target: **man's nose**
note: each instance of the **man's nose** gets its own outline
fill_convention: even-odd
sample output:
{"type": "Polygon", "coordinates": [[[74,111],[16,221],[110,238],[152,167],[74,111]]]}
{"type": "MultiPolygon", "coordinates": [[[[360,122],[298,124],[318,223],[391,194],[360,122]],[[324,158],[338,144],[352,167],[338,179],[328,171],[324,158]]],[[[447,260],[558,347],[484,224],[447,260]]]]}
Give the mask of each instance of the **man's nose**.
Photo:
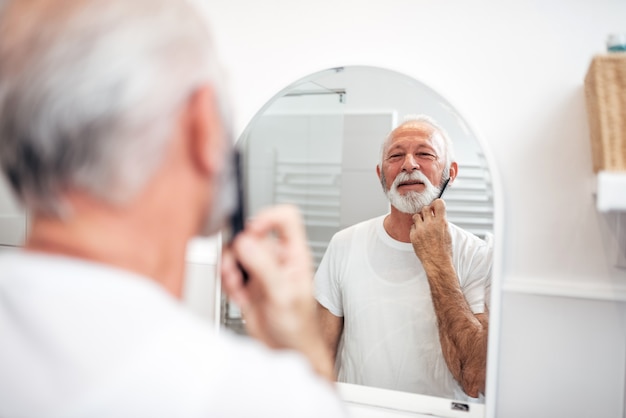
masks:
{"type": "Polygon", "coordinates": [[[408,153],[405,157],[402,168],[403,171],[410,171],[419,170],[420,166],[416,159],[414,155],[408,153]]]}

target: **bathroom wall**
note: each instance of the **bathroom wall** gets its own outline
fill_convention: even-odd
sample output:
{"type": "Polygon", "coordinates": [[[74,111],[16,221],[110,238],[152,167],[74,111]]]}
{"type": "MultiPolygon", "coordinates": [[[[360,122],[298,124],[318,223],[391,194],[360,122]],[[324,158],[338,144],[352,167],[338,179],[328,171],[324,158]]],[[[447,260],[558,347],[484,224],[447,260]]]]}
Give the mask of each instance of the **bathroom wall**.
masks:
{"type": "MultiPolygon", "coordinates": [[[[598,214],[594,206],[594,184],[582,82],[593,54],[602,52],[607,33],[626,30],[626,2],[622,0],[445,0],[393,0],[370,2],[351,0],[318,0],[314,2],[233,0],[211,3],[215,41],[226,70],[237,134],[241,133],[256,111],[279,90],[301,77],[326,68],[347,65],[376,65],[399,71],[427,83],[450,100],[488,143],[500,176],[505,214],[503,245],[504,252],[501,336],[496,417],[624,417],[626,368],[626,271],[613,267],[617,258],[615,214],[598,214]]],[[[200,279],[214,275],[215,267],[214,241],[201,243],[189,256],[201,269],[194,271],[199,297],[188,296],[188,302],[209,320],[214,312],[209,287],[200,279]]]]}
{"type": "Polygon", "coordinates": [[[0,247],[5,246],[11,247],[20,245],[24,242],[27,226],[27,217],[25,211],[16,203],[4,177],[0,176],[0,247]]]}
{"type": "Polygon", "coordinates": [[[503,294],[500,366],[496,411],[498,417],[622,417],[624,408],[626,345],[626,271],[613,267],[617,258],[614,215],[598,214],[594,206],[594,181],[582,83],[592,56],[604,51],[604,42],[609,32],[626,31],[626,3],[622,0],[560,0],[538,1],[452,0],[440,2],[425,0],[390,0],[383,2],[320,0],[313,2],[231,0],[212,5],[215,40],[227,71],[237,133],[241,132],[258,109],[278,91],[301,77],[326,68],[347,65],[376,65],[402,72],[427,83],[449,99],[489,144],[500,176],[505,213],[504,232],[503,294]]]}

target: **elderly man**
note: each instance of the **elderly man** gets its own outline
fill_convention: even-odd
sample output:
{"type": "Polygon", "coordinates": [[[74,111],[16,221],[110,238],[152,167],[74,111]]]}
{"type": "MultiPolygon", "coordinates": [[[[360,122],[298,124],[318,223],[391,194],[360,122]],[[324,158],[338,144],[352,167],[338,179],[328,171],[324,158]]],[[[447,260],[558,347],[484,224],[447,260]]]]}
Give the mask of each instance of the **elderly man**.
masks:
{"type": "Polygon", "coordinates": [[[344,409],[333,388],[333,366],[317,323],[310,259],[299,214],[291,207],[272,208],[259,215],[237,238],[222,262],[224,290],[246,311],[250,333],[263,342],[216,334],[211,326],[194,317],[181,303],[186,245],[192,236],[216,233],[234,206],[228,135],[218,66],[210,45],[207,25],[199,6],[185,0],[18,0],[3,2],[0,17],[0,164],[16,196],[30,213],[29,232],[24,248],[0,256],[0,417],[211,417],[215,416],[312,417],[344,416],[344,409]],[[249,272],[250,283],[244,286],[234,258],[249,272]]]}
{"type": "Polygon", "coordinates": [[[438,198],[442,188],[457,177],[458,165],[453,158],[452,144],[444,130],[429,117],[417,116],[408,119],[390,133],[382,147],[381,163],[375,168],[391,205],[390,213],[355,225],[339,232],[332,239],[316,274],[316,295],[319,305],[319,315],[329,350],[337,358],[338,379],[345,382],[465,400],[469,397],[479,397],[484,390],[488,319],[485,304],[485,292],[489,285],[491,268],[491,247],[482,240],[447,221],[444,202],[438,198]]]}

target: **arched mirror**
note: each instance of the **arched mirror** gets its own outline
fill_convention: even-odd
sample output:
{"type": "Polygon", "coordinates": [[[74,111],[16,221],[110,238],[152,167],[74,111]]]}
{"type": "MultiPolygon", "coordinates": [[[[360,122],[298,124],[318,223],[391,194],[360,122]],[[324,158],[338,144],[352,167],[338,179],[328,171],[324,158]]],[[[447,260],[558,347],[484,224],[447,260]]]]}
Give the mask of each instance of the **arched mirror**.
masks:
{"type": "MultiPolygon", "coordinates": [[[[256,115],[239,138],[237,145],[242,155],[247,215],[252,215],[262,207],[279,203],[291,203],[299,206],[304,216],[309,242],[317,268],[333,235],[340,230],[365,220],[389,213],[389,203],[376,174],[376,166],[381,160],[381,143],[406,115],[427,114],[444,128],[453,142],[459,175],[444,192],[448,220],[497,249],[498,245],[496,199],[494,192],[494,174],[482,142],[457,110],[435,90],[411,77],[381,68],[365,66],[348,66],[318,72],[295,82],[274,96],[256,115]]],[[[495,386],[495,326],[499,303],[497,266],[493,269],[491,291],[484,298],[491,307],[487,388],[484,397],[461,402],[417,393],[394,392],[388,389],[340,383],[343,396],[350,402],[374,404],[388,408],[445,416],[486,416],[495,386]]],[[[243,334],[244,326],[239,309],[222,296],[221,324],[243,334]]]]}

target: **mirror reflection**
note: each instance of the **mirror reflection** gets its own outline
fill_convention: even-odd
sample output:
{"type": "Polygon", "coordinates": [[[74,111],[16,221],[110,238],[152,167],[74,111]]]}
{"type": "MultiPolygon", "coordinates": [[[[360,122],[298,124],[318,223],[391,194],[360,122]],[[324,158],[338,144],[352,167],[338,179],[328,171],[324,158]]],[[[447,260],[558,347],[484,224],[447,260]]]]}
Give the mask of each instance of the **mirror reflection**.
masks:
{"type": "MultiPolygon", "coordinates": [[[[267,205],[286,203],[298,204],[303,214],[316,270],[316,298],[329,349],[335,353],[338,381],[475,402],[483,402],[486,356],[489,295],[493,242],[491,237],[493,218],[492,190],[489,174],[478,142],[459,113],[433,89],[409,77],[380,68],[353,66],[327,70],[302,79],[277,94],[255,117],[237,142],[243,157],[248,216],[267,205]]],[[[243,321],[237,307],[223,299],[222,323],[243,334],[243,321]]]]}

